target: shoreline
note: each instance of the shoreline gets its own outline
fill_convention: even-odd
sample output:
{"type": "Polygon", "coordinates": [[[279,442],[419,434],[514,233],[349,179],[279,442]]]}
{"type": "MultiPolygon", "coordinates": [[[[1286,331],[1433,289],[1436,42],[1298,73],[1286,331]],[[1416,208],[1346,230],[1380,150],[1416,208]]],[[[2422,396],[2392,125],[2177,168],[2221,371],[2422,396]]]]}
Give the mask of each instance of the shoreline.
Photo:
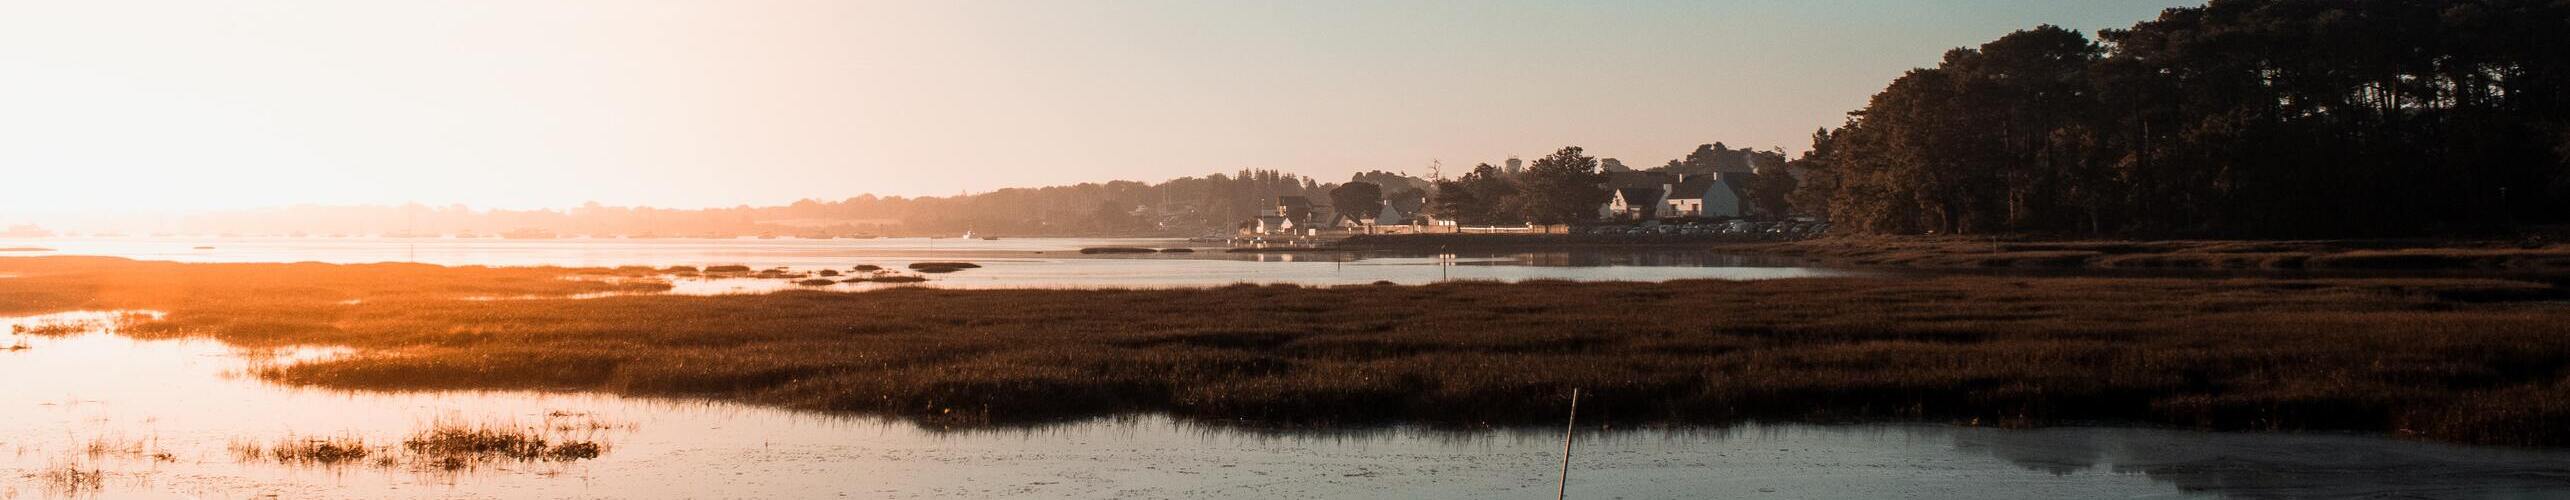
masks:
{"type": "Polygon", "coordinates": [[[1909,237],[1832,237],[1790,241],[1769,241],[1737,236],[1687,235],[1375,235],[1350,238],[1331,248],[1346,251],[1444,251],[1549,250],[1663,248],[1815,259],[1826,264],[1929,269],[2011,268],[2024,269],[2101,269],[2407,271],[2464,270],[2570,274],[2570,244],[2527,245],[2521,242],[2498,240],[2046,240],[2019,238],[1909,237]]]}
{"type": "Polygon", "coordinates": [[[1854,277],[1753,281],[1451,283],[1419,286],[1233,286],[1168,290],[898,289],[851,293],[803,291],[731,296],[622,295],[570,298],[600,291],[656,289],[651,283],[560,279],[600,270],[369,264],[185,264],[104,258],[0,257],[0,313],[140,308],[168,314],[123,328],[138,338],[205,337],[237,345],[330,345],[356,348],[356,356],[264,369],[255,375],[277,383],[369,390],[524,389],[703,399],[897,418],[942,428],[1000,427],[1139,413],[1287,428],[1329,429],[1401,424],[1473,428],[1558,423],[1567,391],[1583,389],[1582,420],[1608,425],[1719,425],[1746,422],[1943,422],[2014,427],[2123,421],[2195,429],[2348,431],[2478,444],[2570,446],[2570,433],[2549,424],[2570,416],[2570,389],[2555,383],[2570,370],[2570,294],[2557,284],[2495,279],[2215,279],[1986,276],[1854,277]]]}

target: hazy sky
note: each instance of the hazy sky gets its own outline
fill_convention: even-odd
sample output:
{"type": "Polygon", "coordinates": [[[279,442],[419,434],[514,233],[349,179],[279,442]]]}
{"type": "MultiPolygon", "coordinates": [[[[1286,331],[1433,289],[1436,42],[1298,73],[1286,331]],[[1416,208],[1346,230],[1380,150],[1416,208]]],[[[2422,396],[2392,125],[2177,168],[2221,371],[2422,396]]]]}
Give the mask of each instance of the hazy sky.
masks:
{"type": "Polygon", "coordinates": [[[1369,168],[1424,174],[1432,158],[1453,172],[1515,154],[1531,159],[1567,144],[1638,166],[1656,165],[1708,141],[1800,151],[1815,127],[1832,126],[1903,70],[1932,64],[1943,51],[2046,22],[2083,30],[2126,26],[2189,0],[1760,0],[1543,2],[923,1],[200,1],[0,0],[0,221],[27,214],[256,207],[303,203],[455,203],[504,208],[568,207],[587,201],[693,208],[842,198],[862,193],[925,195],[1117,179],[1151,180],[1266,167],[1334,179],[1369,168]]]}

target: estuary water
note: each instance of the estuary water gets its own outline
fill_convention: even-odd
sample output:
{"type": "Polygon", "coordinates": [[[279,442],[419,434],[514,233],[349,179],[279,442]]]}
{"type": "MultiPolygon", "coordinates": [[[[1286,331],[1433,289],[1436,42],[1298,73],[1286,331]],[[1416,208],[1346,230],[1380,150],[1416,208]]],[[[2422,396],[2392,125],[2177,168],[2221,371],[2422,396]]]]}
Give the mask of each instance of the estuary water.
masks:
{"type": "MultiPolygon", "coordinates": [[[[1562,428],[1462,431],[1399,427],[1297,433],[1235,428],[1146,415],[1001,430],[947,431],[900,422],[715,402],[523,391],[372,392],[286,387],[252,376],[258,368],[344,354],[333,347],[246,349],[206,340],[138,340],[115,332],[117,318],[137,311],[87,311],[0,319],[0,483],[0,498],[1540,498],[1560,487],[1562,428]],[[410,443],[449,428],[498,429],[546,440],[598,445],[593,454],[438,459],[410,443]],[[324,444],[343,447],[340,460],[276,452],[324,444]]],[[[2570,452],[2462,446],[2343,434],[2225,433],[2122,427],[2001,429],[1939,425],[1794,425],[1705,428],[1581,428],[1572,451],[1568,492],[1574,498],[2553,498],[2570,496],[2570,452]]],[[[1185,248],[1184,241],[1131,239],[557,240],[342,238],[138,238],[0,240],[1,256],[78,254],[195,262],[398,262],[508,266],[696,266],[730,264],[810,270],[934,261],[971,261],[984,267],[933,276],[923,287],[1169,287],[1256,283],[1347,284],[1380,281],[1762,279],[1846,275],[1793,260],[1666,250],[1436,254],[1236,254],[1202,246],[1192,253],[1084,255],[1086,247],[1185,248]]],[[[680,293],[750,293],[794,286],[783,280],[674,278],[680,293]]]]}
{"type": "MultiPolygon", "coordinates": [[[[709,402],[536,392],[353,392],[279,386],[248,375],[255,367],[337,355],[329,348],[245,350],[203,340],[137,340],[114,333],[114,312],[86,312],[0,319],[0,331],[42,331],[1,337],[0,401],[0,498],[1536,498],[1554,493],[1562,461],[1561,428],[1468,431],[1392,428],[1294,434],[1209,426],[1151,415],[1029,428],[949,432],[906,423],[709,402]],[[393,458],[422,430],[453,423],[530,430],[554,439],[596,442],[603,451],[585,459],[477,460],[460,466],[393,458]],[[373,447],[374,457],[331,463],[287,460],[240,449],[324,440],[373,447]]],[[[1572,450],[1569,492],[1573,498],[2541,498],[2570,494],[2570,452],[2457,446],[2335,434],[2240,434],[2114,427],[2013,430],[1935,425],[1753,425],[1710,429],[1582,429],[1572,450]]]]}
{"type": "MultiPolygon", "coordinates": [[[[1218,286],[1236,283],[1330,285],[1390,282],[1414,285],[1444,280],[1488,280],[1661,281],[1681,279],[1769,279],[1846,275],[1851,271],[1812,267],[1798,259],[1723,254],[1709,251],[1656,249],[1423,254],[1390,252],[1344,253],[1230,253],[1227,247],[1167,239],[1036,238],[988,240],[951,238],[811,239],[551,239],[519,240],[492,238],[91,237],[0,240],[0,247],[42,248],[46,250],[0,252],[0,256],[51,255],[97,255],[186,262],[316,262],[339,263],[412,262],[446,265],[595,267],[745,265],[756,268],[845,269],[861,264],[898,269],[920,261],[967,261],[984,267],[935,277],[920,286],[963,288],[1125,288],[1218,286]],[[1081,248],[1185,248],[1189,253],[1081,254],[1081,248]]],[[[766,283],[681,284],[682,291],[763,291],[783,286],[772,280],[766,283]]]]}

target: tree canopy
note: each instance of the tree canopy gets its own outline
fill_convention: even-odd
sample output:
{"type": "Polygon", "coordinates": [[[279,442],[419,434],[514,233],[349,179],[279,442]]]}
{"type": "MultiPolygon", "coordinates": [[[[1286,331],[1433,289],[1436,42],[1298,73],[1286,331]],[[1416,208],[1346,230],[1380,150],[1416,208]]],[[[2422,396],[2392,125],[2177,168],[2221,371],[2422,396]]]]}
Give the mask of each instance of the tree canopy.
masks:
{"type": "Polygon", "coordinates": [[[1561,224],[1594,220],[1600,205],[1606,203],[1612,195],[1603,186],[1605,176],[1595,158],[1585,155],[1581,147],[1571,146],[1534,161],[1520,177],[1520,195],[1519,212],[1526,221],[1538,224],[1561,224]]]}
{"type": "Polygon", "coordinates": [[[2272,236],[2404,234],[2483,230],[2570,218],[2570,18],[2570,2],[2539,0],[2216,0],[2202,7],[2173,9],[2129,29],[2103,31],[2100,42],[2052,25],[2013,33],[1979,47],[1951,50],[1940,64],[1898,77],[1838,130],[1816,134],[1812,150],[1791,165],[1803,178],[1795,209],[1832,216],[1842,228],[1881,233],[2059,232],[2272,236]]]}
{"type": "Polygon", "coordinates": [[[1329,192],[1333,207],[1338,213],[1362,219],[1376,217],[1385,203],[1381,186],[1368,182],[1350,182],[1339,186],[1329,192]]]}

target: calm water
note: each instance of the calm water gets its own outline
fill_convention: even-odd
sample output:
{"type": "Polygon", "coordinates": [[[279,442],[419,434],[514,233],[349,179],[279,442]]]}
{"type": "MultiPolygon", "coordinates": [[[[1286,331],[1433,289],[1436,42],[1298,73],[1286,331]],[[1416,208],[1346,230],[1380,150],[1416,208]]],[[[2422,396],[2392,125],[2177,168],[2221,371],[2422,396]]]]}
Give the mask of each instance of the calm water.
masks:
{"type": "MultiPolygon", "coordinates": [[[[922,261],[970,261],[986,267],[934,277],[925,286],[968,288],[1217,286],[1234,283],[1359,284],[1386,281],[1412,285],[1443,280],[1523,280],[1534,279],[1656,281],[1679,279],[1766,279],[1843,275],[1848,271],[1805,267],[1797,260],[1674,250],[1527,252],[1433,255],[1381,253],[1237,254],[1180,240],[1039,238],[988,240],[904,238],[811,240],[793,239],[574,239],[540,240],[405,238],[128,238],[0,239],[0,247],[25,246],[53,249],[47,252],[7,252],[0,255],[104,255],[187,262],[415,262],[448,265],[536,266],[650,266],[743,264],[758,268],[841,269],[865,263],[895,268],[922,261]],[[1081,248],[1110,246],[1158,248],[1194,247],[1195,253],[1082,255],[1081,248]]],[[[729,280],[719,283],[680,283],[683,292],[759,291],[788,287],[783,280],[748,282],[729,280]]]]}
{"type": "MultiPolygon", "coordinates": [[[[0,487],[0,498],[484,497],[1089,498],[1518,498],[1550,495],[1561,458],[1558,429],[1458,432],[1416,429],[1287,434],[1212,427],[1148,416],[999,431],[937,432],[902,423],[718,403],[526,392],[352,392],[276,386],[243,374],[257,366],[337,356],[332,348],[246,351],[210,341],[140,341],[116,335],[108,321],[73,335],[0,335],[0,487]],[[390,446],[437,423],[459,423],[512,428],[571,429],[608,446],[596,459],[566,462],[502,460],[458,471],[409,463],[314,466],[237,455],[234,447],[322,436],[390,446]],[[100,472],[95,483],[60,480],[65,470],[100,472]]],[[[2127,428],[1986,429],[1930,425],[1765,425],[1720,429],[1583,430],[1575,456],[1571,494],[1583,498],[1753,497],[1758,498],[2142,498],[2368,496],[2447,498],[2521,498],[2570,496],[2570,453],[2442,445],[2348,435],[2234,434],[2127,428]]],[[[1228,254],[1079,255],[1079,247],[1186,247],[1174,240],[1035,239],[975,240],[511,240],[271,238],[95,238],[0,241],[55,250],[5,255],[85,254],[196,262],[417,262],[456,265],[651,266],[733,264],[806,270],[963,259],[986,267],[932,277],[931,287],[1119,287],[1208,286],[1240,282],[1326,284],[1484,279],[1652,280],[1785,278],[1844,274],[1785,261],[1686,251],[1600,251],[1442,255],[1228,254]]],[[[791,287],[785,280],[675,280],[681,293],[755,292],[791,287]]],[[[0,319],[1,328],[110,318],[101,312],[0,319]]]]}
{"type": "MultiPolygon", "coordinates": [[[[1213,428],[1149,416],[1003,431],[935,432],[900,423],[716,403],[524,392],[350,392],[282,387],[242,375],[254,366],[332,356],[333,349],[239,350],[209,341],[139,341],[116,335],[109,326],[67,336],[0,336],[0,347],[24,341],[25,349],[0,350],[0,422],[0,498],[240,498],[673,497],[758,498],[1534,498],[1551,494],[1561,457],[1558,429],[1463,432],[1399,429],[1313,434],[1284,434],[1213,428]],[[322,435],[390,444],[437,422],[550,426],[564,415],[604,425],[587,436],[609,445],[601,457],[573,462],[499,462],[458,472],[411,465],[293,465],[231,453],[233,444],[322,435]],[[64,485],[47,474],[68,468],[102,473],[96,484],[64,485]]],[[[2343,435],[2237,434],[2126,428],[1989,429],[1930,425],[1772,425],[1692,430],[1584,430],[1574,454],[1571,494],[1583,498],[2163,498],[2361,496],[2452,498],[2521,498],[2570,496],[2570,453],[2456,446],[2343,435]]],[[[0,319],[0,325],[37,325],[107,317],[99,312],[0,319]]]]}

